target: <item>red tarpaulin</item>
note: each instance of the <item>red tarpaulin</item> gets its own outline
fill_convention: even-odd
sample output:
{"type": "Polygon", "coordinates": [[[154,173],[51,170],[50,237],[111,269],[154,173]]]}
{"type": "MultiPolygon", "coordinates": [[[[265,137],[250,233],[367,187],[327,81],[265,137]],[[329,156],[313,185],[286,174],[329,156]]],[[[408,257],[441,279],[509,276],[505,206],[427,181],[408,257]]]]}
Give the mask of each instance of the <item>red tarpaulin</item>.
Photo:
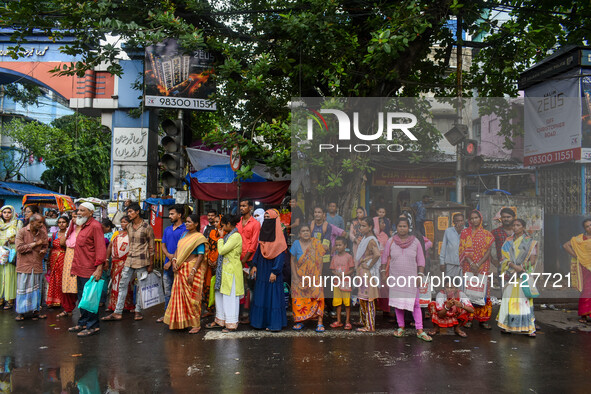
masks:
{"type": "MultiPolygon", "coordinates": [[[[245,182],[240,184],[240,197],[255,200],[267,204],[280,204],[289,189],[290,181],[269,181],[267,182],[245,182]]],[[[191,197],[201,200],[209,201],[222,200],[237,200],[238,191],[236,183],[199,183],[196,178],[191,178],[191,197]]]]}

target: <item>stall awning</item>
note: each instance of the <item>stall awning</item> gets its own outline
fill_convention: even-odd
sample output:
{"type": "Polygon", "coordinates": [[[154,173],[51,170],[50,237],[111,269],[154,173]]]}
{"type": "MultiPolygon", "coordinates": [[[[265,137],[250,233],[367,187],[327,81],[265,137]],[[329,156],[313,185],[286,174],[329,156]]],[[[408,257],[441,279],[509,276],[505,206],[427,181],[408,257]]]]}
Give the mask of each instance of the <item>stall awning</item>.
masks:
{"type": "MultiPolygon", "coordinates": [[[[278,181],[274,182],[240,182],[240,197],[256,200],[266,204],[280,204],[289,189],[291,181],[278,181]]],[[[191,178],[191,194],[193,198],[207,201],[224,200],[233,200],[237,199],[238,193],[238,188],[237,183],[200,183],[197,178],[191,178]]]]}

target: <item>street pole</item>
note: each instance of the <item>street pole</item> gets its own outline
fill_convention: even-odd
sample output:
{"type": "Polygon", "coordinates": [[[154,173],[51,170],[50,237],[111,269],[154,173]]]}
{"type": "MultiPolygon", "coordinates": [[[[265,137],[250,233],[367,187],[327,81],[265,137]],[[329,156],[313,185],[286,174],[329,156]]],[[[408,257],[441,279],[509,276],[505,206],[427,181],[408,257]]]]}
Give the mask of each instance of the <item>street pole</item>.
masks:
{"type": "MultiPolygon", "coordinates": [[[[456,75],[457,99],[457,124],[462,124],[462,37],[461,14],[458,14],[457,19],[457,27],[456,31],[457,43],[456,75]]],[[[457,203],[463,203],[463,185],[462,162],[462,158],[461,143],[456,146],[456,199],[457,203]]]]}

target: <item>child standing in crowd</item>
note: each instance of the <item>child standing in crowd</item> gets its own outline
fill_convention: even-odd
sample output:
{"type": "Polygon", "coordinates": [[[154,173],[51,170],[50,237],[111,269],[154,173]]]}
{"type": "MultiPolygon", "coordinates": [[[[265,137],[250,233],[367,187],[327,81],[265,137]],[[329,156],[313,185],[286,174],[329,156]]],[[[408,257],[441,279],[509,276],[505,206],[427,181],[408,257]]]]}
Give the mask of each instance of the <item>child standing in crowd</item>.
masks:
{"type": "Polygon", "coordinates": [[[336,328],[343,327],[341,320],[341,315],[342,305],[345,305],[346,315],[346,321],[344,326],[344,330],[351,330],[352,326],[350,320],[351,280],[351,276],[354,272],[355,264],[352,256],[345,251],[347,243],[347,240],[343,237],[338,237],[335,242],[336,255],[333,255],[330,267],[334,275],[340,278],[340,286],[334,289],[333,307],[336,307],[336,321],[331,324],[331,328],[336,328]]]}

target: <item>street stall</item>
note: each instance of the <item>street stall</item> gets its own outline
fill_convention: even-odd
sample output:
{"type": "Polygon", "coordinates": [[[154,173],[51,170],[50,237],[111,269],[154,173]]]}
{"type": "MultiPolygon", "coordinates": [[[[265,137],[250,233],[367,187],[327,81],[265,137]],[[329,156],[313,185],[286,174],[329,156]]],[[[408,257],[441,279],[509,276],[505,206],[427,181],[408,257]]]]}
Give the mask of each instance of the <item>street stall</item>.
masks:
{"type": "Polygon", "coordinates": [[[277,205],[281,203],[289,188],[290,181],[270,181],[255,173],[251,179],[242,179],[238,184],[235,172],[231,169],[229,165],[215,165],[190,174],[191,194],[193,198],[209,201],[218,200],[234,200],[238,198],[246,198],[258,201],[267,204],[272,204],[277,205]]]}
{"type": "Polygon", "coordinates": [[[164,229],[170,225],[170,221],[168,218],[168,211],[165,212],[164,207],[169,207],[175,204],[175,199],[149,198],[143,201],[142,208],[144,212],[149,212],[149,222],[153,229],[155,241],[155,259],[154,263],[156,268],[161,268],[165,259],[164,253],[162,251],[162,238],[164,229]]]}
{"type": "Polygon", "coordinates": [[[449,201],[436,201],[433,203],[425,206],[426,212],[426,220],[424,224],[426,237],[433,242],[433,246],[429,252],[429,256],[432,262],[432,270],[438,270],[439,264],[439,257],[445,230],[449,227],[453,225],[453,216],[457,213],[463,214],[465,219],[468,219],[467,215],[469,207],[464,205],[449,201]]]}
{"type": "Polygon", "coordinates": [[[262,165],[256,165],[253,169],[253,174],[251,178],[238,180],[229,155],[197,149],[188,148],[187,152],[194,170],[189,174],[187,179],[190,184],[191,196],[196,199],[207,201],[226,200],[236,200],[240,198],[245,198],[255,200],[265,204],[280,205],[288,191],[291,183],[289,175],[285,176],[280,176],[276,174],[269,168],[262,165]]]}

